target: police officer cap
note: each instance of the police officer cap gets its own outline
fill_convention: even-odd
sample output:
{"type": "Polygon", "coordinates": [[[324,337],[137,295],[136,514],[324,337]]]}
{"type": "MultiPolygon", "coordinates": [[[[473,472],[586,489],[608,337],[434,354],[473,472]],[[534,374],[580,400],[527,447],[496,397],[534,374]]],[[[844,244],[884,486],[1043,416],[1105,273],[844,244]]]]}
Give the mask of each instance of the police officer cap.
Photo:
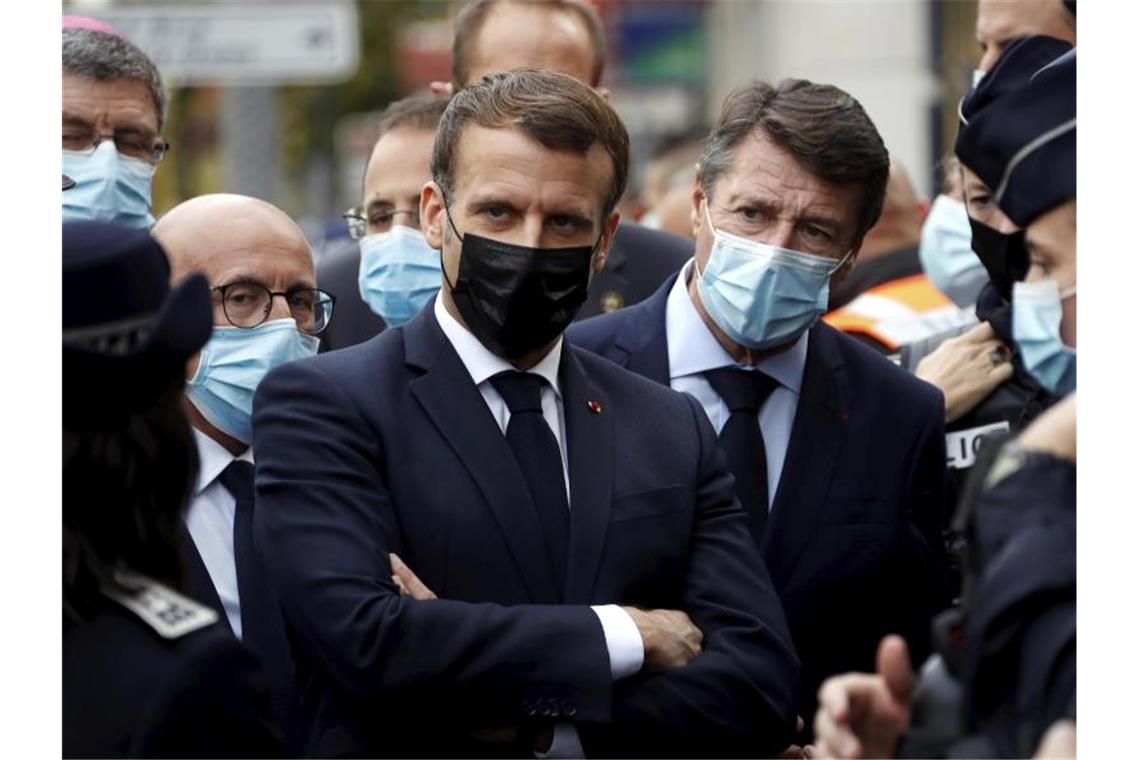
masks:
{"type": "Polygon", "coordinates": [[[1027,56],[1028,66],[1014,66],[1018,73],[1012,86],[1002,85],[1004,78],[996,67],[979,84],[978,91],[989,85],[989,93],[978,98],[981,108],[962,107],[962,116],[966,123],[960,127],[956,150],[961,161],[978,175],[993,192],[995,200],[1014,223],[1024,228],[1037,215],[1076,195],[1076,51],[1063,42],[1063,54],[1039,66],[1026,76],[1025,71],[1040,59],[1035,54],[1047,49],[1041,38],[1029,38],[1008,48],[998,66],[1009,56],[1027,56]],[[1033,51],[1018,54],[1032,47],[1033,51]]]}
{"type": "Polygon", "coordinates": [[[1037,71],[1073,48],[1068,42],[1046,36],[1021,37],[1008,44],[992,69],[985,74],[974,89],[959,104],[959,130],[955,146],[955,152],[960,161],[978,175],[991,190],[996,186],[1008,157],[995,153],[992,141],[982,142],[978,139],[985,129],[1004,128],[1015,129],[1018,125],[999,123],[981,117],[982,112],[1028,82],[1037,71]]]}
{"type": "Polygon", "coordinates": [[[63,334],[64,424],[111,422],[152,403],[164,389],[184,376],[186,363],[208,340],[214,327],[208,282],[201,274],[192,275],[171,290],[169,261],[160,245],[145,231],[101,221],[77,221],[63,224],[63,334]]]}

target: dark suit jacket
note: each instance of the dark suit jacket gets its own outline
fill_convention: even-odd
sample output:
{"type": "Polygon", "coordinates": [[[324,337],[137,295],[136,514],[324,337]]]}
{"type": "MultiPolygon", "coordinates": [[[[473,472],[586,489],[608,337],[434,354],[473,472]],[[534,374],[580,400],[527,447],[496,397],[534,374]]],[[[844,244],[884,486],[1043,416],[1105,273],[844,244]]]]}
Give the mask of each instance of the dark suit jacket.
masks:
{"type": "Polygon", "coordinates": [[[220,622],[172,639],[164,638],[125,607],[106,599],[86,622],[64,630],[62,654],[63,757],[281,757],[284,751],[271,712],[263,676],[252,658],[220,622]]]}
{"type": "MultiPolygon", "coordinates": [[[[592,282],[588,298],[576,318],[582,319],[640,301],[652,294],[663,280],[682,266],[693,254],[693,243],[679,236],[624,222],[619,228],[604,269],[592,282]]],[[[321,335],[321,353],[364,342],[384,330],[387,324],[360,298],[358,283],[360,253],[357,241],[352,240],[327,252],[318,263],[316,268],[318,285],[336,297],[333,317],[328,327],[321,335]]]]}
{"type": "MultiPolygon", "coordinates": [[[[802,665],[799,709],[810,727],[817,689],[825,677],[850,670],[873,671],[876,646],[883,635],[894,632],[905,635],[919,664],[929,649],[929,618],[945,603],[945,558],[939,533],[945,472],[942,397],[936,389],[909,376],[887,360],[821,322],[811,329],[803,384],[782,474],[760,550],[782,601],[802,665]]],[[[669,384],[669,362],[665,325],[666,301],[674,276],[652,298],[627,309],[570,326],[567,336],[571,341],[659,383],[669,384]]]]}
{"type": "Polygon", "coordinates": [[[410,322],[357,346],[280,366],[261,383],[254,404],[258,502],[254,536],[278,584],[312,732],[308,751],[320,755],[501,755],[525,750],[519,747],[480,748],[467,738],[471,731],[538,720],[575,721],[588,754],[758,754],[780,751],[792,736],[798,667],[775,592],[755,551],[719,445],[694,401],[564,344],[560,367],[570,472],[571,542],[565,588],[557,588],[541,550],[541,532],[522,473],[479,391],[428,306],[410,322]],[[685,610],[704,633],[704,653],[683,669],[613,681],[602,628],[588,605],[609,603],[685,610]],[[389,551],[398,553],[440,598],[429,602],[400,596],[390,578],[389,551]]]}
{"type": "Polygon", "coordinates": [[[680,269],[693,254],[694,242],[672,233],[651,229],[635,223],[621,223],[618,229],[604,269],[592,282],[588,299],[577,315],[578,320],[637,303],[649,297],[666,278],[680,269]]]}

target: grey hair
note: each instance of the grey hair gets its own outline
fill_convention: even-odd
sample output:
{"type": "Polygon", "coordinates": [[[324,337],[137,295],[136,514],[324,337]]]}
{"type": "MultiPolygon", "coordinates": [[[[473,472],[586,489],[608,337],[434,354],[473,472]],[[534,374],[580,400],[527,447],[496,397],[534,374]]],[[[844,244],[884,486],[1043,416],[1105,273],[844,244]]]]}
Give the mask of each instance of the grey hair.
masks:
{"type": "Polygon", "coordinates": [[[137,46],[124,38],[85,28],[65,28],[62,33],[62,66],[64,72],[101,82],[119,79],[135,79],[144,83],[150,92],[155,106],[159,131],[163,126],[166,114],[167,97],[156,66],[137,46]]]}

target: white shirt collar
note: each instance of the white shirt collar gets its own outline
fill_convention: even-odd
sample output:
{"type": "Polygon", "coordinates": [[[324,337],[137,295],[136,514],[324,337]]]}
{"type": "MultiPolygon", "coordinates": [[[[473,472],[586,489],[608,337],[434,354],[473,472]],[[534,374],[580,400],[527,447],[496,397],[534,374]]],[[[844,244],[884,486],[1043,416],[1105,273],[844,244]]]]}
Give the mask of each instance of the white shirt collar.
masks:
{"type": "Polygon", "coordinates": [[[243,453],[235,458],[225,447],[196,428],[192,428],[198,450],[199,464],[199,469],[195,495],[199,494],[212,484],[232,461],[238,460],[253,463],[252,449],[247,447],[243,453]]]}
{"type": "MultiPolygon", "coordinates": [[[[708,370],[726,366],[740,366],[717,340],[696,310],[688,290],[688,278],[693,266],[691,258],[680,272],[668,296],[666,310],[666,331],[671,379],[701,373],[708,370]]],[[[800,393],[807,356],[808,331],[805,331],[789,349],[759,362],[754,368],[765,373],[796,394],[800,393]]]]}
{"type": "MultiPolygon", "coordinates": [[[[439,325],[477,386],[503,371],[513,371],[517,369],[506,360],[492,353],[464,326],[449,313],[443,304],[443,291],[435,298],[434,313],[439,325]]],[[[558,377],[563,339],[560,337],[548,354],[537,364],[527,371],[542,376],[550,385],[560,399],[561,397],[558,377]]]]}

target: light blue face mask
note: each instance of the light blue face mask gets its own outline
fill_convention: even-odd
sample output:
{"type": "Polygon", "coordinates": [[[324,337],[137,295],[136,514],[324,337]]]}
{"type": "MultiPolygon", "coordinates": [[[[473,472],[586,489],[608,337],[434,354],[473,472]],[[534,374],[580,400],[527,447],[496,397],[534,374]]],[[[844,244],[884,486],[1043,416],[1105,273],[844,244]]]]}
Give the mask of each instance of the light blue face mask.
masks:
{"type": "Polygon", "coordinates": [[[114,141],[108,139],[102,141],[92,153],[63,150],[63,173],[76,184],[63,192],[63,221],[96,220],[115,222],[136,228],[149,228],[155,221],[151,213],[151,187],[155,166],[141,159],[121,155],[117,150],[114,141]]]}
{"type": "Polygon", "coordinates": [[[267,322],[253,328],[244,328],[216,326],[209,340],[200,353],[198,368],[187,384],[187,396],[202,415],[219,430],[246,444],[252,441],[251,417],[253,397],[257,387],[270,370],[284,363],[316,354],[320,340],[297,330],[295,319],[287,318],[267,322]]]}
{"type": "Polygon", "coordinates": [[[809,254],[756,242],[715,229],[709,216],[706,202],[706,220],[715,238],[705,270],[697,273],[699,294],[706,310],[715,323],[736,343],[755,350],[770,348],[791,342],[814,324],[827,308],[830,278],[850,256],[850,251],[840,260],[809,254]]]}
{"type": "Polygon", "coordinates": [[[1053,280],[1042,280],[1035,282],[1014,282],[1012,293],[1012,328],[1013,338],[1025,367],[1041,386],[1058,397],[1076,390],[1076,350],[1065,345],[1061,339],[1062,301],[1076,294],[1075,286],[1060,294],[1053,280]]]}
{"type": "Polygon", "coordinates": [[[918,254],[924,271],[936,287],[959,307],[964,308],[974,305],[980,292],[989,279],[988,273],[972,247],[972,234],[965,206],[962,202],[940,194],[934,202],[922,228],[918,254]]]}
{"type": "Polygon", "coordinates": [[[429,246],[423,234],[411,228],[397,225],[387,232],[366,236],[359,241],[361,254],[358,284],[361,297],[389,326],[397,326],[411,320],[440,288],[442,280],[440,253],[429,246]]]}

